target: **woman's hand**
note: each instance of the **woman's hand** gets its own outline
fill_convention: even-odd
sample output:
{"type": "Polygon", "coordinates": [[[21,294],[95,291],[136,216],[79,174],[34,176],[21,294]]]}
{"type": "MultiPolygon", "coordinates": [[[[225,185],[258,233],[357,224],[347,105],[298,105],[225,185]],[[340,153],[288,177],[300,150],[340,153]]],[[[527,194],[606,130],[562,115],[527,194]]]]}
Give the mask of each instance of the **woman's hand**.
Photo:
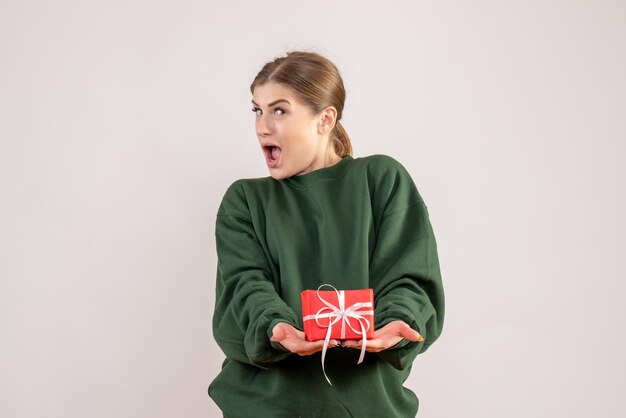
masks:
{"type": "MultiPolygon", "coordinates": [[[[413,342],[418,342],[423,341],[423,337],[403,321],[397,320],[389,323],[374,332],[374,339],[367,340],[366,347],[366,351],[371,352],[377,352],[385,350],[395,345],[405,338],[413,342]]],[[[346,340],[341,344],[345,347],[360,349],[361,347],[361,340],[346,340]]]]}
{"type": "MultiPolygon", "coordinates": [[[[305,340],[305,336],[304,332],[298,330],[292,326],[286,323],[279,323],[274,326],[270,340],[281,344],[286,349],[301,356],[310,355],[322,350],[324,342],[323,340],[310,342],[305,340]]],[[[331,339],[328,346],[330,348],[337,347],[339,344],[337,340],[331,339]]]]}

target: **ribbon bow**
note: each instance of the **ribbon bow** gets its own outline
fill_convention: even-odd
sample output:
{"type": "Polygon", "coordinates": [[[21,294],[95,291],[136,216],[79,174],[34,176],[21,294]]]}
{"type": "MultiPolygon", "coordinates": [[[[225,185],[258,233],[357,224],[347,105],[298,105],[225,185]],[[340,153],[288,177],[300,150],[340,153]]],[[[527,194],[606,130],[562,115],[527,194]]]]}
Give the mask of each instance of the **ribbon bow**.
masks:
{"type": "Polygon", "coordinates": [[[326,306],[322,308],[314,315],[308,315],[303,318],[304,321],[314,319],[319,327],[328,328],[323,346],[321,360],[323,373],[328,383],[333,386],[325,371],[325,357],[332,331],[332,326],[341,321],[341,335],[340,339],[345,339],[345,335],[346,325],[357,334],[362,335],[362,345],[358,364],[363,362],[366,350],[366,333],[372,324],[362,315],[373,315],[375,311],[371,310],[362,311],[361,308],[373,308],[372,302],[362,302],[356,303],[346,308],[345,305],[345,294],[343,290],[338,290],[330,284],[321,284],[317,290],[317,297],[326,306]],[[320,294],[320,289],[325,286],[330,287],[336,292],[339,306],[336,306],[324,299],[320,294]],[[350,323],[349,318],[355,318],[358,322],[361,330],[355,329],[350,323]],[[324,318],[330,319],[325,325],[319,321],[324,318]]]}

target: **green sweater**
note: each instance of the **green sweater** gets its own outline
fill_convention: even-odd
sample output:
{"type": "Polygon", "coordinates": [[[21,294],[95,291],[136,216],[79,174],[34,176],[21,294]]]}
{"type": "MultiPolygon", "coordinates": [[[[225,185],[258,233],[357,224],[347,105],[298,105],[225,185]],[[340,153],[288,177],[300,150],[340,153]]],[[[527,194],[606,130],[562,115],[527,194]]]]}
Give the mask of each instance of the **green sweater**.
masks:
{"type": "Polygon", "coordinates": [[[226,356],[221,372],[209,387],[209,394],[227,417],[413,417],[417,414],[418,400],[414,393],[403,386],[416,356],[427,349],[441,334],[444,316],[444,297],[436,244],[426,206],[406,169],[392,158],[382,154],[362,158],[344,157],[335,165],[279,181],[270,177],[237,180],[226,191],[218,211],[215,231],[218,260],[213,335],[226,356]],[[424,337],[426,341],[415,343],[404,340],[392,348],[379,353],[367,353],[364,362],[357,366],[359,350],[341,347],[328,349],[325,366],[333,387],[327,383],[322,373],[320,355],[299,356],[270,341],[273,327],[281,321],[303,330],[300,291],[316,289],[324,282],[343,290],[369,288],[374,291],[376,329],[394,320],[403,320],[424,337]]]}

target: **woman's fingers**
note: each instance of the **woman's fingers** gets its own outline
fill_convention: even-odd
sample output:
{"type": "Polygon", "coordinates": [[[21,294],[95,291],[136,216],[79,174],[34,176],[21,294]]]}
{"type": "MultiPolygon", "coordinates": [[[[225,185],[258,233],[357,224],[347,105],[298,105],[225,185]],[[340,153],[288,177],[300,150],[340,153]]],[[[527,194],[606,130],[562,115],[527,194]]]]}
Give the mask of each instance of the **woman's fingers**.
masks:
{"type": "Polygon", "coordinates": [[[424,341],[424,338],[416,331],[411,328],[410,327],[407,331],[402,333],[403,338],[405,338],[413,342],[420,342],[424,341]]]}
{"type": "Polygon", "coordinates": [[[272,336],[270,339],[271,341],[278,342],[280,343],[285,337],[285,331],[283,327],[282,327],[278,325],[282,325],[279,323],[273,328],[272,332],[272,336]]]}
{"type": "Polygon", "coordinates": [[[407,339],[413,342],[420,342],[424,340],[424,339],[418,332],[413,329],[408,325],[406,323],[402,322],[400,326],[400,332],[399,332],[402,337],[407,339]]]}
{"type": "MultiPolygon", "coordinates": [[[[402,321],[393,321],[376,331],[374,339],[367,340],[366,349],[369,352],[378,352],[392,347],[398,343],[404,338],[413,342],[420,342],[425,339],[408,325],[402,321]]],[[[361,348],[361,340],[349,340],[342,343],[344,347],[359,349],[361,348]]]]}
{"type": "MultiPolygon", "coordinates": [[[[366,345],[366,351],[371,352],[377,352],[382,351],[391,347],[395,345],[403,339],[399,336],[394,336],[396,337],[382,338],[378,337],[371,340],[367,340],[366,345]]],[[[351,341],[345,341],[341,344],[345,347],[357,349],[361,349],[362,344],[362,340],[355,341],[349,340],[351,341]]]]}
{"type": "MultiPolygon", "coordinates": [[[[269,340],[280,343],[283,347],[292,352],[299,355],[308,355],[313,354],[323,349],[324,342],[323,340],[315,341],[306,341],[304,332],[301,331],[286,323],[279,323],[272,329],[272,336],[269,340]]],[[[333,348],[339,345],[339,342],[335,339],[331,339],[329,342],[328,348],[333,348]]]]}
{"type": "Polygon", "coordinates": [[[310,355],[322,350],[323,346],[323,341],[318,341],[312,342],[304,341],[302,342],[298,342],[295,349],[295,353],[303,356],[310,355]]]}
{"type": "MultiPolygon", "coordinates": [[[[290,351],[300,355],[310,355],[320,351],[323,349],[324,341],[320,340],[311,342],[304,340],[295,340],[291,346],[290,351]]],[[[327,348],[333,348],[338,346],[339,342],[335,340],[330,340],[327,348]]]]}

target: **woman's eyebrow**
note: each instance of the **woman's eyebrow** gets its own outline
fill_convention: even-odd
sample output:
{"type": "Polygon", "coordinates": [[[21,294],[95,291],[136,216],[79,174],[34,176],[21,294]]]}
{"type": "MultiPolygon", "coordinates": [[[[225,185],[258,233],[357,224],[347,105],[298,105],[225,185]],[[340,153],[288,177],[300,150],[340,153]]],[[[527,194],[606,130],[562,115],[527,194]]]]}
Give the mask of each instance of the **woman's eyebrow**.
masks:
{"type": "MultiPolygon", "coordinates": [[[[291,105],[291,104],[288,100],[284,99],[278,99],[268,104],[268,107],[274,106],[276,104],[282,102],[286,102],[286,103],[291,105]]],[[[255,106],[259,106],[253,99],[252,102],[255,106]]]]}

